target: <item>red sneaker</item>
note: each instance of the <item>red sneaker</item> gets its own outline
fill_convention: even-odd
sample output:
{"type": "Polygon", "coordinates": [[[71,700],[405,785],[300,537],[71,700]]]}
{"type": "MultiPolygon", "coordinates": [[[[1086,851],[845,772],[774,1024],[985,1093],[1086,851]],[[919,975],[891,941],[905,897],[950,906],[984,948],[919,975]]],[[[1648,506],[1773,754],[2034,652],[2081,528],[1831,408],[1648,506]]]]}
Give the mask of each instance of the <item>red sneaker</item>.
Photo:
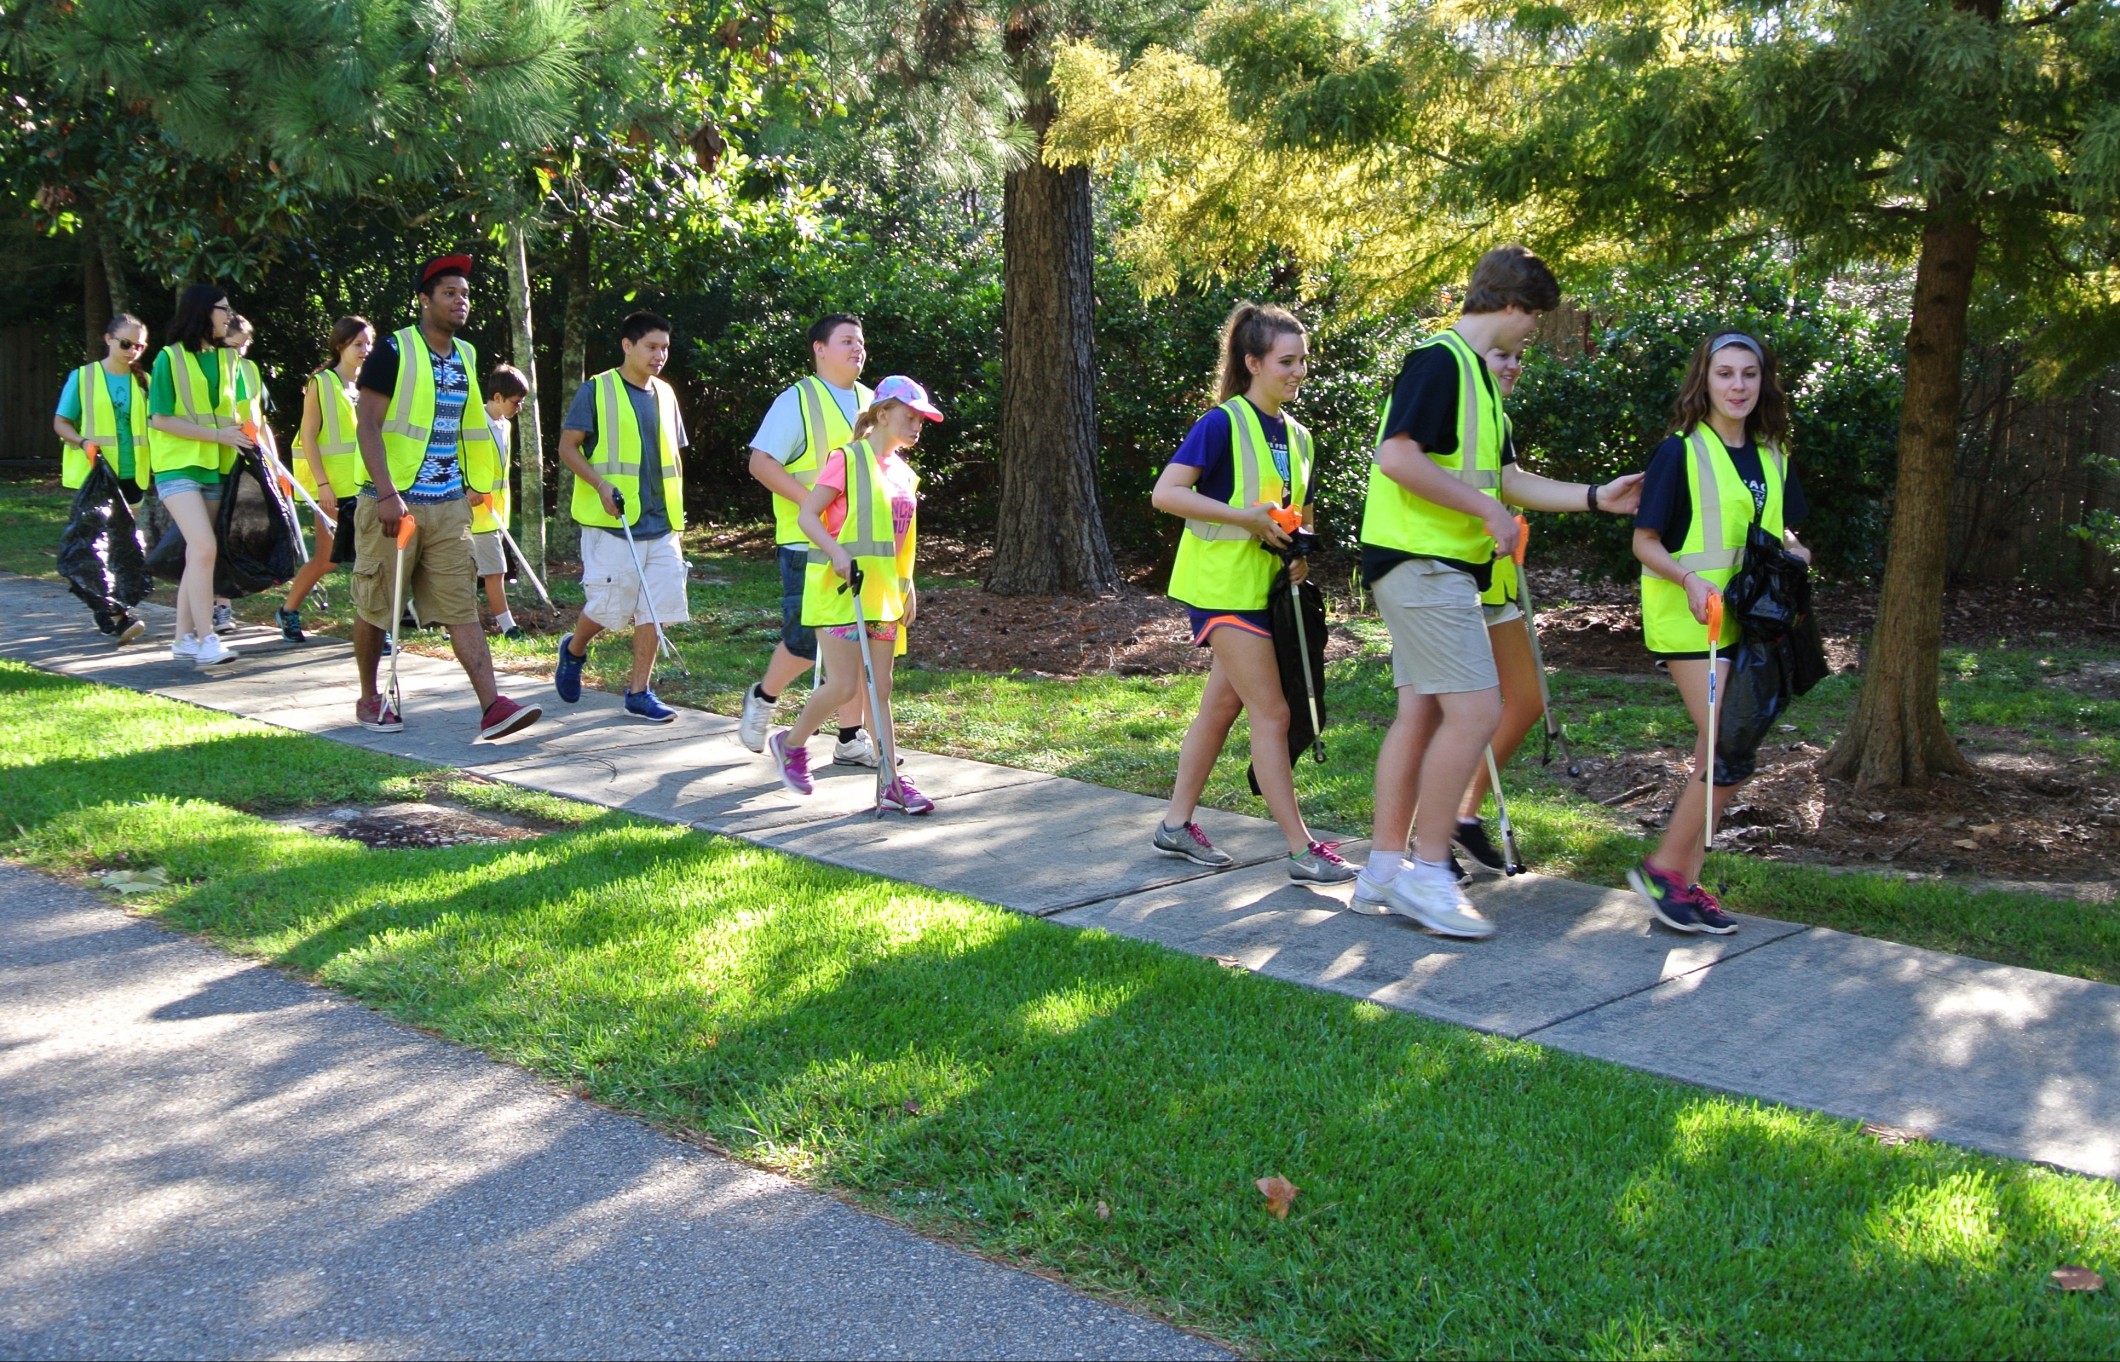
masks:
{"type": "Polygon", "coordinates": [[[502,694],[482,713],[480,739],[489,741],[501,739],[526,728],[538,721],[542,713],[538,705],[520,705],[502,694]]]}
{"type": "Polygon", "coordinates": [[[357,701],[356,720],[360,726],[371,731],[390,733],[401,732],[404,726],[400,716],[384,697],[378,695],[357,701]]]}

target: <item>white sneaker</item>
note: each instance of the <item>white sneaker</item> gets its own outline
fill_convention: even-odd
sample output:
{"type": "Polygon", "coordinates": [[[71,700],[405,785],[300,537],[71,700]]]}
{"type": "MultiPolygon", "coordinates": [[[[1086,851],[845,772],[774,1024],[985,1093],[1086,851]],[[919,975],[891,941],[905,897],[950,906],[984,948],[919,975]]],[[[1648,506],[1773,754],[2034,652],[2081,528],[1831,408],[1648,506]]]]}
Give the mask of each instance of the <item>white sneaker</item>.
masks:
{"type": "Polygon", "coordinates": [[[755,684],[745,692],[740,718],[738,735],[744,746],[756,753],[765,751],[766,734],[772,718],[774,705],[762,698],[755,684]]]}
{"type": "Polygon", "coordinates": [[[1466,897],[1449,872],[1428,870],[1416,863],[1401,870],[1385,891],[1386,901],[1391,911],[1411,919],[1424,928],[1439,935],[1468,939],[1483,939],[1494,935],[1495,926],[1481,915],[1466,897]]]}
{"type": "Polygon", "coordinates": [[[832,761],[835,765],[858,766],[876,768],[880,766],[880,754],[866,729],[857,732],[851,741],[835,742],[832,761]]]}
{"type": "Polygon", "coordinates": [[[190,660],[197,656],[200,645],[197,636],[187,633],[179,636],[171,645],[171,655],[173,660],[190,660]]]}
{"type": "MultiPolygon", "coordinates": [[[[1356,878],[1349,905],[1350,911],[1360,915],[1377,916],[1388,916],[1392,913],[1388,903],[1388,892],[1393,881],[1378,885],[1365,872],[1356,878]]],[[[1398,877],[1403,877],[1407,872],[1402,868],[1398,873],[1398,877]]]]}
{"type": "Polygon", "coordinates": [[[234,661],[238,656],[235,650],[227,645],[216,634],[209,634],[197,643],[193,661],[196,668],[202,669],[234,661]]]}

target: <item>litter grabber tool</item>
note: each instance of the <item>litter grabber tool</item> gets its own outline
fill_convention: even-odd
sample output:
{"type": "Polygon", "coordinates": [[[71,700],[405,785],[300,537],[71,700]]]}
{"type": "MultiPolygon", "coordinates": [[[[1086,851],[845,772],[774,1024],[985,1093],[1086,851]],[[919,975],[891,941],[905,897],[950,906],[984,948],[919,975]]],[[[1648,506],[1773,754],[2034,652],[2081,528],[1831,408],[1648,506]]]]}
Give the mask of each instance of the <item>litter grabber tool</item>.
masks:
{"type": "Polygon", "coordinates": [[[402,650],[397,637],[398,623],[403,618],[406,550],[411,546],[418,527],[409,511],[400,521],[396,535],[391,614],[392,626],[386,638],[389,651],[389,669],[386,696],[390,709],[401,717],[403,713],[398,672],[398,660],[402,650]]]}
{"type": "Polygon", "coordinates": [[[1704,850],[1712,850],[1715,815],[1713,802],[1718,695],[1719,637],[1723,621],[1723,599],[1720,592],[1711,592],[1707,606],[1707,623],[1710,668],[1708,681],[1707,758],[1704,773],[1704,850]]]}
{"type": "Polygon", "coordinates": [[[896,776],[897,767],[893,723],[882,721],[886,712],[880,703],[862,595],[863,572],[858,562],[849,562],[849,578],[838,588],[842,593],[852,589],[854,621],[864,679],[870,726],[878,744],[880,761],[877,769],[876,812],[879,816],[886,810],[885,797],[896,776]]]}
{"type": "Polygon", "coordinates": [[[1523,872],[1524,866],[1519,854],[1502,786],[1498,763],[1491,743],[1485,750],[1485,759],[1502,839],[1502,848],[1505,874],[1513,876],[1523,872]]]}
{"type": "Polygon", "coordinates": [[[504,525],[497,527],[503,543],[512,551],[524,575],[531,581],[546,609],[551,612],[557,610],[544,586],[529,563],[525,555],[504,525]]]}
{"type": "Polygon", "coordinates": [[[1520,514],[1516,519],[1519,531],[1513,558],[1517,568],[1519,602],[1538,681],[1542,709],[1543,739],[1541,765],[1550,765],[1555,744],[1559,746],[1567,775],[1580,778],[1581,769],[1553,709],[1539,636],[1536,630],[1534,605],[1525,565],[1529,523],[1520,514]]]}
{"type": "Polygon", "coordinates": [[[261,442],[259,430],[255,423],[246,422],[242,429],[245,436],[267,461],[271,472],[291,501],[298,499],[309,507],[335,536],[338,532],[338,526],[335,518],[324,510],[307,489],[294,479],[277,457],[261,442]]]}
{"type": "Polygon", "coordinates": [[[618,514],[634,568],[642,602],[656,631],[659,651],[669,660],[677,665],[682,675],[689,679],[689,670],[678,651],[670,641],[656,613],[650,589],[645,579],[644,569],[633,537],[624,494],[613,487],[611,495],[618,514]]]}
{"type": "MultiPolygon", "coordinates": [[[[1314,762],[1321,764],[1326,760],[1322,739],[1323,720],[1310,670],[1307,631],[1299,582],[1290,574],[1289,589],[1305,699],[1311,724],[1312,738],[1311,749],[1314,762]]],[[[1308,556],[1309,547],[1302,526],[1302,512],[1292,505],[1269,508],[1269,517],[1291,537],[1291,547],[1282,551],[1283,560],[1292,564],[1295,558],[1308,556]]]]}

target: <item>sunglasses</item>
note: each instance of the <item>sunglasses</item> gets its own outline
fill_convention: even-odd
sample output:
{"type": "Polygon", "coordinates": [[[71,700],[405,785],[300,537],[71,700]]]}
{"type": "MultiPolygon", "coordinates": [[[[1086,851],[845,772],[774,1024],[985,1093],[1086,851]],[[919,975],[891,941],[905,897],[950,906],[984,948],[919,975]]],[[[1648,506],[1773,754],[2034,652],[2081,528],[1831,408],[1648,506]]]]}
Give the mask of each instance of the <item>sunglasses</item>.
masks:
{"type": "Polygon", "coordinates": [[[114,342],[118,348],[127,352],[132,352],[144,349],[145,341],[124,340],[120,339],[114,342]]]}

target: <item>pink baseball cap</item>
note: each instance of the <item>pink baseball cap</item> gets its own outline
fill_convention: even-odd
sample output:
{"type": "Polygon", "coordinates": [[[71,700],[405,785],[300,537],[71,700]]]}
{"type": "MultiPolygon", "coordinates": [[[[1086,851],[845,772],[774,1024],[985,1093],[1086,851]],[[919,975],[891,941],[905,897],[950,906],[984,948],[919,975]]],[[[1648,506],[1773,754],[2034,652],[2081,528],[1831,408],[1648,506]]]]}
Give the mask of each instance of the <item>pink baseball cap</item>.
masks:
{"type": "Polygon", "coordinates": [[[873,401],[878,403],[888,400],[896,400],[902,402],[927,419],[939,422],[944,419],[940,410],[930,401],[927,391],[913,379],[902,375],[892,375],[881,380],[875,388],[873,401]]]}

